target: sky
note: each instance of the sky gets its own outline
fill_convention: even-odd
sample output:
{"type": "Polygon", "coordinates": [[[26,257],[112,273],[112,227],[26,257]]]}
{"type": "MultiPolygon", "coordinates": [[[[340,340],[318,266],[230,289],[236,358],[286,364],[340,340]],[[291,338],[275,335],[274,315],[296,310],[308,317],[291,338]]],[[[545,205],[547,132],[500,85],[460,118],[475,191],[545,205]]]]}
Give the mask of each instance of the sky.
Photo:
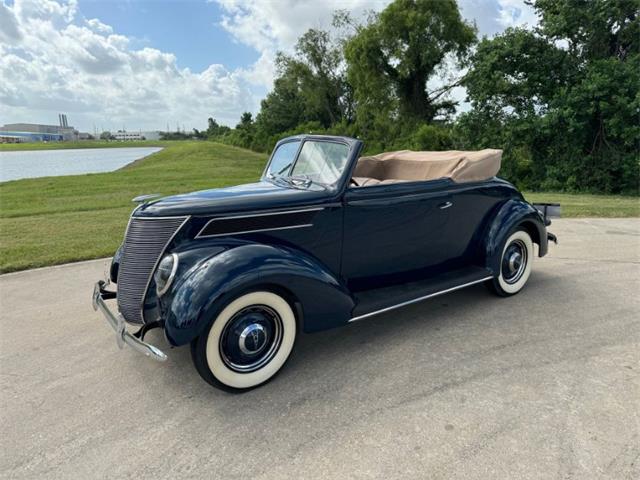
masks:
{"type": "MultiPolygon", "coordinates": [[[[126,129],[131,131],[206,128],[207,117],[214,117],[220,123],[234,127],[243,111],[258,112],[261,100],[271,88],[275,72],[273,62],[277,51],[291,52],[299,36],[310,28],[331,28],[332,13],[337,9],[348,9],[356,19],[368,10],[382,10],[389,0],[64,0],[0,0],[0,124],[19,122],[57,124],[58,113],[66,113],[70,124],[85,132],[126,129]]],[[[533,26],[538,22],[535,13],[521,0],[458,0],[463,17],[477,25],[479,36],[492,36],[511,26],[533,26]]],[[[464,91],[459,89],[453,93],[455,99],[464,100],[464,91]]]]}

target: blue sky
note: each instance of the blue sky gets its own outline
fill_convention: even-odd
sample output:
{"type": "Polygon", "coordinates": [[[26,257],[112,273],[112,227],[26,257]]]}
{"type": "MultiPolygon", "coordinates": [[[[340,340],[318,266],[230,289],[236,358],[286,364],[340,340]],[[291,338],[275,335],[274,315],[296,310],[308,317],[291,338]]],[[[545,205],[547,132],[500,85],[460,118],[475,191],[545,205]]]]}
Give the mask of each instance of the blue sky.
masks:
{"type": "MultiPolygon", "coordinates": [[[[203,1],[153,0],[0,0],[0,123],[56,123],[58,113],[67,113],[70,124],[84,132],[106,129],[151,130],[179,126],[186,129],[206,127],[207,118],[211,116],[223,124],[234,126],[244,111],[257,112],[262,99],[271,88],[275,72],[274,59],[277,51],[291,52],[297,38],[309,28],[331,29],[331,16],[336,9],[348,9],[356,19],[369,10],[382,10],[390,0],[215,0],[203,1]]],[[[511,26],[537,24],[535,13],[521,0],[457,0],[463,17],[477,25],[480,36],[491,36],[511,26]]],[[[464,90],[458,89],[451,93],[456,100],[464,100],[464,90]]]]}
{"type": "Polygon", "coordinates": [[[223,11],[217,3],[190,1],[179,2],[166,0],[144,1],[109,1],[81,0],[79,4],[80,10],[86,18],[99,18],[103,23],[117,27],[117,32],[132,39],[132,45],[140,48],[148,46],[176,54],[178,67],[187,67],[194,71],[205,70],[210,64],[219,63],[233,69],[249,65],[257,61],[260,55],[257,51],[237,41],[219,25],[223,16],[223,11]]]}

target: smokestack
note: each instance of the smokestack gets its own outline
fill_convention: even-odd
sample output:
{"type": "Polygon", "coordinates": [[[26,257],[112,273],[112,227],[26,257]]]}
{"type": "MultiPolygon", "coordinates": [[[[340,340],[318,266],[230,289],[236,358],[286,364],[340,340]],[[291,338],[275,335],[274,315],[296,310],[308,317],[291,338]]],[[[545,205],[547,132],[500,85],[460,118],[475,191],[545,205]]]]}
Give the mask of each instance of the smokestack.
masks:
{"type": "Polygon", "coordinates": [[[62,115],[60,114],[58,114],[59,124],[60,127],[63,127],[62,115]]]}
{"type": "Polygon", "coordinates": [[[68,126],[67,118],[66,114],[64,114],[62,115],[63,119],[63,124],[65,125],[63,125],[66,129],[68,126]]]}

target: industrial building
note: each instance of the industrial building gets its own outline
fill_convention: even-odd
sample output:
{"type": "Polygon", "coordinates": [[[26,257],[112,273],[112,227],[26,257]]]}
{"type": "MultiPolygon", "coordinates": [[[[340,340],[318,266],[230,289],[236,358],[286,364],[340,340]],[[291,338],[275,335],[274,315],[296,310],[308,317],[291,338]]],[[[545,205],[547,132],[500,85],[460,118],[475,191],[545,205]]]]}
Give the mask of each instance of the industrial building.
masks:
{"type": "MultiPolygon", "coordinates": [[[[0,143],[44,142],[73,141],[94,139],[89,133],[79,132],[73,127],[68,125],[67,115],[63,114],[58,114],[59,125],[50,125],[23,123],[19,123],[7,124],[0,127],[0,143]]],[[[140,131],[132,132],[120,130],[112,135],[115,140],[124,141],[149,140],[155,141],[160,139],[160,131],[140,131]]]]}
{"type": "Polygon", "coordinates": [[[59,125],[49,125],[22,123],[6,124],[0,128],[0,143],[42,142],[73,141],[79,139],[79,133],[75,128],[68,125],[67,118],[65,114],[59,114],[59,125]]]}
{"type": "Polygon", "coordinates": [[[121,130],[113,134],[113,137],[117,140],[121,141],[152,140],[160,140],[160,131],[144,131],[132,132],[121,130]]]}

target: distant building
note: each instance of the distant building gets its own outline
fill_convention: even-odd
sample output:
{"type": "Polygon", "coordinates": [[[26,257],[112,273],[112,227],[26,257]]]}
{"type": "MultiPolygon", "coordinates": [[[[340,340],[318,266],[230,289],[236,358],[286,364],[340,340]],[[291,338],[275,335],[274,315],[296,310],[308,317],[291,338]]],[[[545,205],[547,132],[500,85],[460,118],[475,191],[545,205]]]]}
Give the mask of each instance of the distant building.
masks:
{"type": "Polygon", "coordinates": [[[24,123],[6,124],[0,128],[0,142],[40,142],[63,141],[74,141],[79,139],[79,132],[72,127],[68,126],[66,115],[60,113],[59,118],[60,125],[49,125],[24,123]]]}
{"type": "Polygon", "coordinates": [[[0,131],[0,143],[22,143],[26,141],[24,137],[13,135],[9,132],[5,133],[0,131]]]}
{"type": "Polygon", "coordinates": [[[146,140],[148,140],[155,141],[160,140],[161,132],[159,131],[145,131],[147,132],[142,132],[142,133],[146,140]]]}
{"type": "Polygon", "coordinates": [[[160,140],[160,131],[148,131],[130,132],[122,130],[117,132],[112,135],[116,140],[125,141],[153,140],[160,140]]]}

